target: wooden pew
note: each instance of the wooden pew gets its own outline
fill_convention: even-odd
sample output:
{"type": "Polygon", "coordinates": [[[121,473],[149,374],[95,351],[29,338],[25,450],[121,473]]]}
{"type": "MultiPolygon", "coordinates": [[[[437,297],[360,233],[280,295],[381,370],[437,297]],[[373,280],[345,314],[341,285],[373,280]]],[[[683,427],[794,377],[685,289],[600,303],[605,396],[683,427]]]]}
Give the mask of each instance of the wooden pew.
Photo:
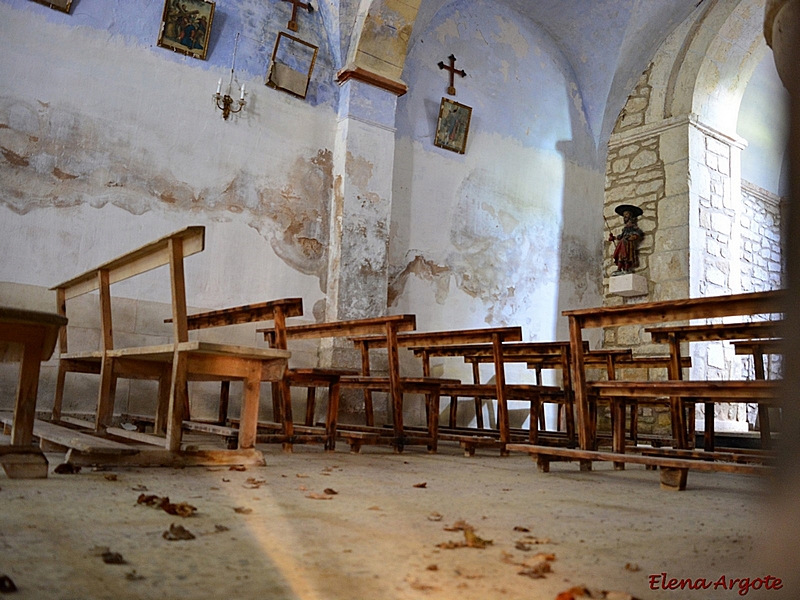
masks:
{"type": "MultiPolygon", "coordinates": [[[[580,461],[582,469],[590,469],[592,460],[597,460],[595,453],[597,440],[595,425],[590,417],[590,395],[594,393],[612,399],[616,411],[624,406],[624,401],[615,401],[621,397],[643,401],[654,401],[654,395],[672,397],[673,433],[679,449],[687,449],[685,415],[682,402],[687,399],[705,398],[715,402],[738,398],[767,404],[775,402],[776,390],[774,382],[686,382],[680,381],[658,382],[635,382],[615,381],[591,383],[587,381],[585,354],[583,346],[583,329],[651,323],[660,324],[737,316],[769,315],[781,312],[787,299],[783,290],[733,295],[571,310],[561,313],[568,317],[572,357],[571,370],[575,396],[579,443],[582,454],[562,455],[580,461]]],[[[686,470],[694,464],[691,458],[680,467],[678,480],[662,481],[666,486],[676,489],[685,489],[686,470]]],[[[634,462],[625,460],[623,436],[617,432],[612,454],[615,463],[634,462]]],[[[680,355],[672,354],[670,373],[680,373],[680,355]]],[[[703,461],[702,465],[718,465],[720,470],[736,470],[738,466],[725,463],[710,463],[703,461]]],[[[543,452],[537,447],[535,453],[530,446],[518,445],[513,448],[539,455],[543,452]]],[[[636,461],[655,465],[654,456],[637,456],[636,461]]]]}
{"type": "MultiPolygon", "coordinates": [[[[555,395],[561,393],[561,389],[553,386],[521,384],[507,384],[505,374],[505,345],[510,342],[520,342],[522,337],[521,327],[499,327],[431,332],[412,332],[397,334],[397,346],[414,349],[423,356],[423,377],[431,377],[429,357],[440,350],[445,354],[454,355],[455,348],[460,356],[477,348],[479,353],[485,352],[488,360],[495,366],[495,384],[483,384],[479,382],[465,383],[455,380],[442,382],[440,395],[451,397],[451,408],[458,397],[476,397],[482,399],[496,399],[498,403],[498,417],[499,439],[494,445],[498,446],[502,455],[507,455],[506,446],[511,440],[507,401],[516,399],[530,401],[533,422],[537,422],[542,394],[555,395]]],[[[362,363],[368,363],[369,349],[386,348],[386,339],[380,336],[362,336],[350,338],[362,353],[362,363]]],[[[451,430],[448,437],[459,440],[468,455],[474,454],[475,445],[488,445],[487,441],[469,434],[457,434],[451,430]]],[[[538,429],[534,426],[530,431],[531,441],[538,440],[538,429]]]]}
{"type": "MultiPolygon", "coordinates": [[[[645,329],[651,336],[652,341],[669,345],[671,355],[676,358],[675,365],[681,359],[681,344],[685,342],[738,341],[749,343],[750,355],[754,352],[760,354],[755,362],[756,379],[764,379],[763,366],[763,355],[758,351],[757,341],[772,341],[778,338],[783,325],[781,320],[771,320],[769,321],[732,322],[670,327],[654,327],[645,329]]],[[[771,436],[769,420],[769,406],[762,402],[758,407],[761,430],[762,448],[769,449],[771,445],[771,436]]],[[[704,449],[713,451],[715,444],[713,419],[706,419],[704,435],[704,449]]],[[[682,369],[670,368],[670,379],[683,379],[682,369]]],[[[691,410],[688,422],[688,433],[694,435],[694,414],[691,410]]],[[[706,402],[706,414],[713,414],[713,402],[706,402]]],[[[692,440],[687,440],[690,446],[692,440]]]]}
{"type": "MultiPolygon", "coordinates": [[[[276,427],[260,422],[259,427],[271,429],[274,433],[258,435],[258,443],[275,442],[283,443],[286,450],[290,450],[293,443],[322,442],[326,451],[334,451],[335,447],[341,375],[358,373],[352,370],[311,368],[288,368],[281,380],[273,384],[273,418],[280,426],[276,427]],[[301,434],[292,427],[289,432],[285,432],[284,411],[291,411],[291,387],[307,387],[307,403],[304,427],[301,434]],[[314,428],[313,418],[315,405],[315,392],[318,387],[328,388],[328,406],[324,429],[314,428]]],[[[303,315],[302,298],[286,298],[259,303],[193,314],[188,317],[188,329],[206,329],[212,327],[269,321],[275,322],[269,346],[287,351],[286,319],[303,315]]],[[[223,382],[220,395],[219,424],[224,425],[227,421],[229,382],[223,382]]]]}
{"type": "Polygon", "coordinates": [[[48,473],[48,463],[41,451],[31,446],[33,433],[40,366],[41,361],[49,360],[53,353],[59,332],[67,323],[67,319],[62,315],[12,308],[0,307],[0,362],[20,362],[19,375],[12,419],[6,424],[10,429],[10,445],[0,445],[0,462],[9,478],[46,478],[48,473]]]}
{"type": "MultiPolygon", "coordinates": [[[[151,465],[228,463],[232,460],[240,463],[263,464],[263,456],[254,449],[261,381],[279,381],[283,376],[290,353],[284,350],[250,347],[189,340],[184,268],[184,259],[204,249],[205,227],[192,226],[170,234],[55,286],[59,314],[67,315],[67,300],[95,291],[99,293],[100,350],[75,353],[68,350],[66,328],[62,329],[58,379],[52,419],[57,423],[60,419],[66,373],[71,372],[95,373],[100,379],[94,429],[100,433],[108,431],[112,423],[117,378],[157,379],[159,387],[154,436],[115,428],[112,432],[115,437],[162,447],[162,452],[140,450],[124,461],[88,453],[73,457],[83,462],[97,460],[97,464],[151,465]],[[171,299],[173,342],[154,346],[116,348],[113,341],[111,284],[167,265],[171,299]],[[242,419],[238,433],[238,450],[213,450],[186,454],[181,443],[188,403],[188,381],[243,381],[242,419]],[[165,437],[157,435],[165,430],[165,437]]],[[[47,439],[52,433],[44,432],[42,438],[47,439]]]]}
{"type": "MultiPolygon", "coordinates": [[[[259,330],[272,346],[280,335],[285,335],[287,340],[298,339],[349,338],[360,336],[383,336],[388,353],[388,377],[378,377],[363,372],[357,376],[341,376],[340,386],[364,390],[368,392],[378,391],[389,393],[392,413],[392,430],[389,436],[385,430],[370,427],[361,431],[341,427],[338,435],[348,440],[352,451],[357,452],[363,443],[389,443],[400,453],[406,445],[425,444],[431,452],[436,452],[438,440],[438,420],[431,415],[438,415],[439,387],[449,381],[427,377],[401,377],[400,372],[397,340],[400,333],[413,330],[416,324],[415,315],[396,315],[390,316],[304,325],[288,326],[282,331],[277,327],[259,330]],[[403,398],[404,394],[424,394],[428,403],[429,418],[426,430],[423,435],[408,435],[403,425],[403,398]]],[[[293,431],[291,405],[285,405],[284,431],[293,431]]]]}

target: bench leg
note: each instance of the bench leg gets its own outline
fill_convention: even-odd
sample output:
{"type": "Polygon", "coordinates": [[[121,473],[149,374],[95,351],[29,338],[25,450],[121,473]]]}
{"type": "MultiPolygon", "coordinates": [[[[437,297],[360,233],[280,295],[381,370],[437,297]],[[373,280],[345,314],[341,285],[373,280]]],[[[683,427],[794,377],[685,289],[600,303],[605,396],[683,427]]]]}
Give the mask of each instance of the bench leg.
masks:
{"type": "Polygon", "coordinates": [[[457,421],[457,414],[458,396],[450,396],[449,413],[449,419],[448,426],[455,429],[457,421]]]}
{"type": "Polygon", "coordinates": [[[24,344],[22,360],[19,369],[19,376],[16,394],[11,439],[11,446],[29,447],[31,445],[35,414],[37,393],[43,343],[43,335],[41,334],[29,340],[24,344]]]}
{"type": "Polygon", "coordinates": [[[661,467],[660,472],[660,488],[675,491],[682,491],[686,489],[686,486],[688,474],[688,469],[661,467]]]}
{"type": "Polygon", "coordinates": [[[428,433],[431,437],[431,441],[428,445],[428,449],[429,453],[436,453],[438,449],[439,417],[440,397],[438,390],[437,389],[437,392],[426,395],[426,398],[429,398],[428,413],[428,433]]]}
{"type": "Polygon", "coordinates": [[[66,374],[66,370],[59,360],[59,364],[57,378],[52,415],[52,422],[58,422],[61,418],[61,414],[63,403],[63,398],[66,374]]]}
{"type": "Polygon", "coordinates": [[[714,432],[714,403],[706,402],[705,405],[704,434],[704,451],[714,451],[715,447],[714,432]]]}
{"type": "Polygon", "coordinates": [[[170,396],[171,392],[172,370],[170,366],[166,365],[163,370],[158,382],[158,396],[154,428],[154,433],[158,435],[166,433],[169,409],[170,396]]]}
{"type": "Polygon", "coordinates": [[[116,384],[116,377],[114,373],[114,363],[112,358],[103,357],[100,375],[100,386],[98,397],[95,425],[95,430],[100,431],[112,424],[115,398],[116,384]]]}
{"type": "Polygon", "coordinates": [[[169,407],[167,420],[166,441],[166,449],[172,452],[177,452],[181,450],[182,432],[182,425],[184,418],[184,408],[188,401],[187,394],[187,378],[188,356],[184,353],[176,351],[173,358],[171,383],[170,388],[169,407]]]}
{"type": "Polygon", "coordinates": [[[255,445],[259,407],[259,402],[261,379],[261,365],[259,361],[258,360],[248,361],[246,371],[247,375],[243,382],[243,395],[239,429],[239,450],[253,449],[255,445]]]}
{"type": "Polygon", "coordinates": [[[531,399],[530,406],[529,431],[529,444],[538,444],[538,432],[540,417],[540,413],[542,413],[540,399],[531,399]]]}
{"type": "Polygon", "coordinates": [[[338,379],[330,383],[328,395],[328,405],[326,419],[326,440],[324,449],[332,453],[335,449],[337,424],[340,395],[340,384],[338,379]]]}
{"type": "MultiPolygon", "coordinates": [[[[626,441],[625,436],[626,432],[625,421],[625,404],[621,399],[612,398],[611,403],[612,435],[612,452],[624,454],[626,441]]],[[[613,462],[614,470],[625,470],[625,462],[613,462]]]]}
{"type": "Polygon", "coordinates": [[[220,398],[218,416],[218,424],[223,426],[227,425],[227,419],[229,403],[230,389],[230,381],[222,381],[220,389],[220,398]]]}
{"type": "Polygon", "coordinates": [[[537,471],[544,473],[550,473],[550,459],[546,455],[538,454],[531,454],[532,458],[537,464],[537,471]]]}
{"type": "Polygon", "coordinates": [[[314,425],[314,417],[316,409],[316,387],[312,386],[307,387],[306,402],[306,411],[304,424],[309,427],[314,425]]]}
{"type": "Polygon", "coordinates": [[[282,444],[283,451],[289,453],[293,451],[293,445],[290,440],[294,437],[293,422],[293,414],[291,390],[288,380],[284,377],[279,383],[279,393],[281,409],[280,410],[282,416],[283,434],[288,440],[282,444]]]}

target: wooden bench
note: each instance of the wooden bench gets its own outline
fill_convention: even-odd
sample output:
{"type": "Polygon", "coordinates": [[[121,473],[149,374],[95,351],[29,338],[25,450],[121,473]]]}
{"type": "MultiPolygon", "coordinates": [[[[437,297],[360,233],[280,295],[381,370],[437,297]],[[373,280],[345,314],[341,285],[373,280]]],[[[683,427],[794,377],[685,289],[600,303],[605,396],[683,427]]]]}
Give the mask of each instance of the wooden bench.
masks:
{"type": "MultiPolygon", "coordinates": [[[[67,315],[67,300],[95,291],[99,293],[100,350],[76,353],[68,351],[66,327],[61,332],[59,369],[53,413],[54,423],[60,420],[66,374],[70,371],[99,374],[100,381],[94,427],[97,432],[104,432],[112,423],[117,378],[156,379],[159,383],[155,424],[155,434],[165,433],[165,437],[156,436],[165,451],[157,455],[151,452],[146,458],[140,451],[123,463],[132,466],[140,456],[143,465],[164,464],[212,464],[234,460],[263,465],[263,457],[254,449],[261,381],[280,381],[291,353],[284,350],[190,341],[185,288],[184,259],[204,250],[205,227],[192,226],[170,234],[55,286],[59,314],[67,315]],[[171,302],[173,342],[168,344],[115,349],[113,337],[111,285],[157,268],[168,267],[171,302]],[[186,454],[181,444],[184,427],[184,415],[188,416],[188,381],[228,381],[243,381],[242,417],[238,435],[238,453],[228,450],[212,450],[186,454]]],[[[113,434],[140,442],[135,433],[120,429],[113,434]]],[[[97,460],[105,464],[114,462],[98,456],[97,460]]],[[[85,453],[83,460],[91,460],[92,453],[85,453]]]]}
{"type": "MultiPolygon", "coordinates": [[[[348,440],[353,451],[357,451],[363,443],[389,443],[400,453],[406,445],[425,444],[431,452],[436,452],[438,440],[438,420],[430,415],[438,415],[439,387],[449,381],[427,377],[401,377],[400,372],[397,340],[400,333],[415,329],[416,323],[415,315],[396,315],[390,316],[304,325],[288,326],[281,332],[278,327],[260,330],[271,346],[283,332],[288,340],[296,339],[351,338],[362,336],[382,336],[388,355],[388,377],[376,377],[369,372],[369,364],[362,363],[361,375],[354,376],[341,376],[340,385],[344,387],[363,390],[365,395],[365,408],[369,426],[374,424],[372,412],[371,393],[375,391],[386,392],[390,399],[392,418],[392,429],[390,433],[380,428],[371,427],[370,431],[356,431],[356,435],[349,435],[348,428],[340,427],[338,435],[348,440]],[[421,435],[408,435],[404,428],[403,417],[403,398],[405,394],[425,394],[429,416],[425,432],[421,435]]],[[[284,415],[284,428],[291,430],[291,414],[284,415]]]]}
{"type": "Polygon", "coordinates": [[[11,440],[9,445],[0,445],[0,462],[9,478],[47,478],[48,464],[43,454],[31,446],[32,440],[41,361],[49,360],[53,353],[59,332],[67,323],[67,319],[60,315],[12,308],[0,307],[0,361],[5,362],[20,362],[13,416],[9,424],[11,440]]]}
{"type": "MultiPolygon", "coordinates": [[[[293,443],[323,442],[326,451],[334,451],[335,447],[341,376],[358,372],[354,370],[310,368],[288,368],[283,378],[272,385],[273,420],[281,425],[280,429],[260,422],[258,427],[270,429],[272,433],[258,435],[259,443],[276,442],[283,443],[285,449],[290,450],[293,443]],[[287,432],[283,414],[288,410],[291,416],[291,387],[307,387],[305,426],[301,432],[295,430],[293,424],[287,432]],[[328,405],[324,429],[313,427],[316,390],[320,386],[328,389],[328,405]]],[[[266,302],[198,313],[188,316],[188,329],[203,329],[228,325],[273,321],[272,333],[270,340],[270,347],[287,350],[286,323],[287,318],[303,316],[302,298],[286,298],[266,302]]],[[[223,382],[220,396],[219,423],[224,424],[227,420],[229,389],[229,382],[223,382]]]]}
{"type": "MultiPolygon", "coordinates": [[[[498,403],[498,420],[499,438],[494,445],[500,448],[501,455],[507,455],[506,445],[511,441],[511,435],[508,408],[508,400],[522,400],[531,402],[532,422],[537,423],[542,395],[554,396],[562,393],[559,387],[528,384],[508,384],[505,375],[505,346],[511,342],[521,342],[522,332],[520,327],[496,327],[475,329],[428,332],[408,332],[397,335],[397,346],[411,349],[422,358],[423,377],[431,377],[430,356],[461,356],[475,351],[486,356],[487,362],[494,364],[495,384],[481,384],[479,380],[467,383],[456,380],[443,381],[440,387],[440,395],[450,397],[451,412],[459,397],[472,397],[480,400],[495,399],[498,403]]],[[[447,432],[449,438],[459,440],[468,455],[472,455],[477,445],[488,445],[484,433],[458,431],[452,426],[447,432]]],[[[362,352],[362,364],[369,366],[369,350],[386,347],[386,339],[381,336],[358,336],[350,338],[362,352]]],[[[538,440],[538,428],[534,426],[529,431],[531,441],[538,440]]]]}
{"type": "MultiPolygon", "coordinates": [[[[597,440],[596,423],[591,417],[590,396],[595,394],[610,398],[613,412],[617,412],[617,423],[622,422],[618,412],[624,409],[624,401],[660,401],[661,396],[669,399],[673,424],[673,434],[679,450],[688,449],[684,405],[685,398],[703,398],[715,402],[728,400],[732,397],[752,400],[759,403],[775,403],[776,390],[774,382],[723,382],[689,382],[677,381],[681,368],[680,355],[670,354],[670,376],[674,381],[631,382],[617,381],[591,383],[587,381],[583,329],[626,325],[663,324],[695,320],[775,314],[781,311],[787,299],[784,291],[773,291],[715,297],[699,298],[573,310],[562,312],[568,317],[571,347],[571,369],[574,388],[580,450],[573,454],[576,460],[582,461],[582,468],[590,469],[592,460],[612,460],[620,466],[627,462],[623,433],[617,425],[612,433],[612,452],[601,458],[584,453],[595,453],[597,440]]],[[[718,463],[686,459],[679,469],[693,468],[694,463],[702,465],[703,470],[718,463]]],[[[637,461],[654,459],[658,457],[636,457],[637,461]]],[[[681,473],[685,485],[686,470],[681,473]]],[[[518,446],[514,449],[530,451],[518,446]]],[[[720,470],[728,469],[723,465],[720,470]]]]}
{"type": "MultiPolygon", "coordinates": [[[[754,361],[756,379],[764,379],[763,364],[763,353],[759,352],[756,342],[772,342],[779,337],[783,324],[781,320],[770,320],[767,321],[731,322],[681,326],[654,327],[645,329],[654,343],[669,344],[671,356],[676,357],[676,365],[681,357],[681,344],[687,342],[731,341],[749,344],[750,354],[758,353],[758,358],[754,361]]],[[[758,405],[762,447],[769,450],[771,444],[771,437],[769,415],[769,407],[765,404],[758,405]]],[[[713,450],[714,446],[713,418],[710,425],[706,423],[704,435],[704,449],[713,450]]],[[[669,373],[670,379],[682,379],[682,369],[671,368],[669,373]]],[[[687,426],[690,437],[694,430],[694,413],[690,410],[687,426]]],[[[713,402],[706,405],[707,414],[713,414],[713,402]]],[[[691,438],[687,440],[691,446],[691,438]]]]}

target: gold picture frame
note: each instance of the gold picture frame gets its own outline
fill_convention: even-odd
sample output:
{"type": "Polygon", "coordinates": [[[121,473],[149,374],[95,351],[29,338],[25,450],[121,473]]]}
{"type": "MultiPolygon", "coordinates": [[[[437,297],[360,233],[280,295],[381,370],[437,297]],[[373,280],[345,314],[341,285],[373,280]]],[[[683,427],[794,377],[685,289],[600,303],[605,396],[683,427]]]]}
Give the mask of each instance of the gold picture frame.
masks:
{"type": "Polygon", "coordinates": [[[269,71],[265,82],[267,86],[285,91],[300,98],[305,99],[318,52],[318,47],[296,37],[279,31],[273,52],[269,71]]]}
{"type": "Polygon", "coordinates": [[[69,14],[73,0],[32,0],[35,2],[49,7],[50,8],[64,12],[69,14]]]}
{"type": "Polygon", "coordinates": [[[162,47],[203,60],[206,59],[215,7],[215,2],[208,0],[165,0],[161,26],[157,44],[162,47]]]}
{"type": "Polygon", "coordinates": [[[434,141],[434,145],[464,155],[467,142],[471,118],[472,108],[444,97],[441,101],[434,141]]]}

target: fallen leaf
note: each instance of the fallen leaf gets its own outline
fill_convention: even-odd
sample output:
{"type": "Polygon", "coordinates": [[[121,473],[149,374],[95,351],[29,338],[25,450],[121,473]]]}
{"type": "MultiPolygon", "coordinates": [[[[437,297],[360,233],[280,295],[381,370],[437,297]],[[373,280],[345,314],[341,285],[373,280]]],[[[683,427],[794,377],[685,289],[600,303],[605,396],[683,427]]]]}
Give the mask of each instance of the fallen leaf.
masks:
{"type": "Polygon", "coordinates": [[[234,507],[233,509],[236,513],[241,514],[248,514],[252,513],[252,509],[250,508],[240,506],[238,507],[234,507]]]}
{"type": "Polygon", "coordinates": [[[56,466],[53,473],[60,474],[76,474],[80,472],[81,468],[80,466],[76,466],[68,463],[63,463],[56,466]]]}
{"type": "Polygon", "coordinates": [[[313,493],[306,494],[305,497],[310,499],[325,500],[332,500],[332,496],[323,494],[320,494],[312,492],[313,493]]]}
{"type": "Polygon", "coordinates": [[[580,598],[591,598],[591,594],[587,588],[583,587],[574,587],[566,591],[559,593],[555,600],[576,600],[580,598]]]}
{"type": "Polygon", "coordinates": [[[129,581],[137,581],[145,579],[145,577],[136,573],[138,572],[135,569],[125,574],[125,579],[129,581]]]}
{"type": "Polygon", "coordinates": [[[249,477],[245,482],[244,487],[250,489],[257,489],[266,482],[266,480],[249,477]]]}
{"type": "Polygon", "coordinates": [[[422,482],[413,485],[414,488],[426,488],[427,486],[427,482],[422,482]]]}
{"type": "Polygon", "coordinates": [[[512,529],[515,531],[520,532],[529,532],[530,530],[531,529],[521,526],[516,526],[512,529]]]}
{"type": "Polygon", "coordinates": [[[474,529],[474,527],[470,525],[464,520],[459,520],[455,522],[449,527],[445,527],[444,530],[447,531],[462,531],[466,529],[474,529]]]}
{"type": "Polygon", "coordinates": [[[415,590],[420,591],[430,591],[437,590],[440,588],[427,584],[425,584],[416,579],[408,582],[410,587],[415,590]]]}
{"type": "Polygon", "coordinates": [[[531,550],[532,549],[532,545],[530,542],[518,541],[515,544],[515,549],[520,551],[527,552],[531,550]]]}
{"type": "Polygon", "coordinates": [[[186,518],[191,517],[196,512],[197,508],[185,502],[179,503],[167,503],[162,506],[162,509],[169,514],[175,515],[186,518]]]}
{"type": "Polygon", "coordinates": [[[215,532],[222,532],[229,531],[229,528],[223,525],[217,524],[215,524],[215,532]]]}
{"type": "Polygon", "coordinates": [[[552,573],[551,562],[555,560],[555,554],[549,553],[538,553],[526,559],[518,565],[524,567],[517,574],[525,576],[535,579],[545,578],[545,574],[552,573]]]}
{"type": "Polygon", "coordinates": [[[168,531],[163,532],[162,537],[169,541],[190,540],[195,539],[195,535],[180,525],[171,524],[168,531]]]}
{"type": "Polygon", "coordinates": [[[300,485],[302,486],[298,486],[298,490],[301,491],[307,491],[308,488],[306,486],[300,485]]]}
{"type": "Polygon", "coordinates": [[[377,511],[383,510],[378,506],[372,506],[368,508],[368,510],[377,511]]]}
{"type": "Polygon", "coordinates": [[[464,533],[466,541],[468,547],[482,549],[489,545],[493,544],[492,540],[483,539],[477,536],[472,529],[465,529],[464,533]]]}
{"type": "Polygon", "coordinates": [[[438,565],[434,564],[431,564],[426,567],[426,570],[433,571],[438,571],[438,565]]]}
{"type": "Polygon", "coordinates": [[[222,478],[222,482],[230,482],[230,479],[222,478]]]}
{"type": "Polygon", "coordinates": [[[209,490],[216,491],[220,490],[220,488],[215,486],[213,486],[209,488],[209,490]]]}
{"type": "Polygon", "coordinates": [[[138,485],[131,488],[132,491],[136,491],[143,492],[148,491],[148,488],[146,486],[142,485],[138,485]]]}
{"type": "Polygon", "coordinates": [[[299,478],[308,478],[309,476],[305,474],[296,474],[296,477],[299,478]]]}
{"type": "Polygon", "coordinates": [[[10,577],[6,575],[2,575],[0,578],[0,593],[12,593],[18,591],[16,586],[10,577]]]}
{"type": "Polygon", "coordinates": [[[459,542],[453,541],[449,541],[447,542],[443,542],[436,545],[437,548],[446,549],[452,549],[468,547],[467,546],[466,542],[458,541],[459,542]]]}
{"type": "Polygon", "coordinates": [[[442,520],[444,516],[437,512],[432,512],[434,513],[429,514],[427,518],[430,521],[437,522],[442,520]]]}
{"type": "Polygon", "coordinates": [[[104,473],[104,478],[109,481],[117,481],[118,479],[118,475],[114,473],[104,473]]]}
{"type": "Polygon", "coordinates": [[[120,553],[108,551],[102,554],[101,557],[104,563],[109,564],[127,564],[127,563],[120,553]]]}
{"type": "Polygon", "coordinates": [[[338,493],[337,491],[331,488],[326,488],[322,491],[326,494],[329,495],[337,495],[338,493]]]}
{"type": "Polygon", "coordinates": [[[242,465],[233,465],[229,467],[230,472],[231,471],[245,471],[247,470],[246,466],[242,465]]]}
{"type": "Polygon", "coordinates": [[[626,563],[624,567],[626,571],[627,570],[632,572],[636,572],[640,571],[640,568],[638,564],[634,563],[626,563]]]}

